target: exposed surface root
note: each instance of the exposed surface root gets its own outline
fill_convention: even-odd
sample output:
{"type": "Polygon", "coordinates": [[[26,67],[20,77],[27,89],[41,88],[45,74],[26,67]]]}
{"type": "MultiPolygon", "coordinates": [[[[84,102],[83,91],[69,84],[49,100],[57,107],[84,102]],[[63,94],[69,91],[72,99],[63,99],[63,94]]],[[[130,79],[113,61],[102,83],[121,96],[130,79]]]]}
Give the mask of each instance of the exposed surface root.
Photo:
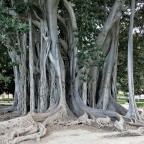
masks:
{"type": "Polygon", "coordinates": [[[46,131],[46,129],[44,125],[40,123],[35,122],[30,114],[26,115],[28,116],[21,117],[6,121],[0,123],[0,144],[16,144],[22,141],[32,139],[40,140],[41,137],[45,135],[46,131]]]}
{"type": "Polygon", "coordinates": [[[68,111],[59,107],[57,109],[52,112],[54,113],[48,113],[43,115],[44,117],[47,116],[47,117],[43,123],[39,123],[39,122],[35,120],[40,118],[38,118],[40,115],[36,113],[30,113],[26,116],[13,119],[6,121],[0,123],[0,144],[17,144],[23,141],[28,140],[36,139],[38,142],[42,136],[43,137],[46,133],[46,125],[58,125],[62,123],[66,123],[71,120],[69,119],[72,118],[68,115],[68,111]]]}
{"type": "Polygon", "coordinates": [[[17,137],[13,140],[12,144],[18,144],[18,143],[26,140],[30,140],[37,139],[35,140],[40,141],[40,138],[43,137],[46,133],[46,129],[44,125],[40,123],[38,123],[37,128],[36,130],[35,127],[30,127],[26,129],[20,130],[16,133],[21,134],[25,134],[25,136],[17,137]]]}
{"type": "Polygon", "coordinates": [[[111,121],[111,120],[108,116],[105,118],[97,118],[96,121],[99,126],[99,128],[107,126],[108,127],[111,121]]]}
{"type": "Polygon", "coordinates": [[[141,116],[139,121],[138,119],[131,117],[133,118],[128,118],[131,120],[129,121],[125,121],[126,124],[137,127],[144,127],[144,122],[142,116],[141,116]]]}
{"type": "MultiPolygon", "coordinates": [[[[124,127],[125,123],[127,124],[121,115],[113,113],[103,111],[103,113],[105,117],[100,118],[94,118],[96,117],[92,113],[88,111],[83,114],[85,115],[83,115],[77,119],[76,119],[70,115],[72,114],[68,112],[68,110],[61,107],[59,107],[50,113],[43,114],[43,118],[46,117],[45,121],[43,123],[39,123],[37,120],[40,115],[36,113],[29,113],[27,116],[21,117],[6,121],[0,123],[0,144],[17,144],[23,141],[28,140],[35,140],[40,141],[40,138],[44,136],[46,133],[46,125],[63,125],[68,126],[81,124],[97,126],[102,127],[108,127],[112,128],[113,127],[119,131],[121,131],[122,132],[116,135],[117,136],[121,137],[126,136],[140,136],[144,134],[144,127],[141,127],[136,130],[128,130],[124,127]],[[109,126],[111,122],[112,126],[109,126]]],[[[130,124],[132,125],[134,122],[131,120],[130,124]]],[[[144,123],[140,123],[141,125],[144,123]]]]}
{"type": "Polygon", "coordinates": [[[69,122],[67,121],[71,121],[69,120],[75,118],[71,116],[67,110],[66,108],[66,110],[60,107],[52,114],[54,115],[49,116],[43,123],[43,125],[46,125],[44,126],[49,125],[65,125],[65,124],[69,122]]]}
{"type": "Polygon", "coordinates": [[[126,123],[132,126],[139,127],[144,127],[144,124],[140,123],[136,122],[138,123],[128,122],[126,123]]]}
{"type": "Polygon", "coordinates": [[[122,132],[116,135],[119,137],[133,136],[142,136],[144,133],[144,127],[139,127],[138,129],[134,130],[128,130],[124,132],[122,132]]]}
{"type": "Polygon", "coordinates": [[[16,111],[11,112],[9,113],[10,112],[3,114],[1,114],[0,117],[0,122],[3,121],[4,121],[15,118],[20,116],[20,112],[16,111]]]}
{"type": "Polygon", "coordinates": [[[120,120],[118,121],[117,119],[114,123],[114,129],[117,129],[119,131],[125,131],[127,129],[125,128],[124,127],[124,118],[123,120],[122,116],[120,116],[120,120]]]}
{"type": "Polygon", "coordinates": [[[36,133],[38,130],[38,128],[37,128],[32,125],[33,126],[29,126],[28,128],[19,129],[11,133],[11,139],[12,139],[22,136],[26,134],[36,133]]]}
{"type": "Polygon", "coordinates": [[[17,110],[17,108],[13,106],[9,107],[0,109],[0,113],[1,115],[5,114],[9,112],[13,112],[17,110]]]}
{"type": "Polygon", "coordinates": [[[78,120],[73,121],[69,121],[67,124],[67,126],[74,125],[82,124],[89,125],[93,125],[91,124],[95,123],[95,119],[89,119],[87,114],[85,112],[85,114],[77,119],[78,120]]]}
{"type": "Polygon", "coordinates": [[[104,114],[102,115],[105,117],[102,117],[96,118],[94,114],[93,115],[93,111],[90,111],[86,109],[82,110],[85,111],[84,115],[80,117],[75,121],[70,122],[66,125],[75,125],[79,124],[92,125],[97,125],[100,127],[98,128],[105,127],[113,127],[113,128],[118,130],[119,131],[124,131],[127,129],[125,128],[124,127],[124,120],[122,116],[115,112],[103,111],[99,111],[104,114]],[[114,124],[111,119],[112,118],[116,118],[116,121],[115,119],[114,124]]]}

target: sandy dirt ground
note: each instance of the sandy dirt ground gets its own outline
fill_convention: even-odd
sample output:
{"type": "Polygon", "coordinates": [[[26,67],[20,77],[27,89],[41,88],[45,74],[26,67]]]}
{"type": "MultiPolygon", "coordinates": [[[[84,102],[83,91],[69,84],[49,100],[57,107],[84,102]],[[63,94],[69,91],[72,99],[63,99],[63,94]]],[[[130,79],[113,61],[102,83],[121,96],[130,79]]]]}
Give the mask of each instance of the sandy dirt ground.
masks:
{"type": "MultiPolygon", "coordinates": [[[[40,142],[34,141],[28,141],[20,143],[21,144],[144,144],[144,136],[123,137],[116,137],[115,135],[119,133],[120,132],[115,132],[111,130],[113,129],[101,129],[89,127],[87,126],[81,127],[74,126],[74,129],[73,127],[65,129],[56,130],[52,132],[49,133],[48,131],[47,135],[43,138],[42,138],[40,142]]],[[[128,104],[124,104],[126,105],[122,105],[126,108],[128,108],[128,104]]],[[[144,111],[143,110],[142,107],[140,110],[144,111]]]]}
{"type": "Polygon", "coordinates": [[[144,136],[130,137],[113,137],[109,135],[113,135],[119,133],[117,132],[92,132],[87,130],[81,129],[74,130],[70,129],[72,130],[62,130],[49,134],[49,136],[42,138],[40,142],[33,141],[29,141],[20,143],[21,144],[144,144],[144,136]]]}
{"type": "MultiPolygon", "coordinates": [[[[95,127],[85,126],[78,125],[80,126],[61,127],[63,126],[56,128],[52,127],[52,130],[49,126],[47,129],[48,131],[46,135],[38,142],[35,140],[31,140],[19,143],[22,144],[144,144],[144,136],[123,137],[117,137],[113,135],[115,135],[119,133],[119,132],[112,131],[112,128],[109,128],[99,129],[95,127]]],[[[123,105],[127,108],[128,107],[128,103],[127,105],[123,105]]],[[[2,116],[1,114],[0,116],[2,116]]]]}

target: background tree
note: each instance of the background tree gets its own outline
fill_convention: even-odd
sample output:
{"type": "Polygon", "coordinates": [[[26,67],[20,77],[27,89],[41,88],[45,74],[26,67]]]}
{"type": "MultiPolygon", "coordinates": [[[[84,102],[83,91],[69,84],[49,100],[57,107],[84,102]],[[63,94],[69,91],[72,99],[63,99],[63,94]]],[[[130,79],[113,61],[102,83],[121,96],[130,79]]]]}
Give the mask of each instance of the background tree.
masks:
{"type": "Polygon", "coordinates": [[[129,97],[129,107],[127,115],[129,117],[133,117],[137,119],[141,119],[138,117],[140,117],[138,112],[134,96],[134,85],[133,70],[133,33],[134,21],[135,5],[135,0],[132,0],[131,3],[131,10],[130,23],[129,32],[128,47],[128,81],[129,97]]]}
{"type": "MultiPolygon", "coordinates": [[[[143,86],[144,88],[143,81],[143,70],[140,68],[143,67],[143,44],[142,40],[143,34],[143,20],[142,16],[143,8],[143,4],[141,3],[136,3],[136,9],[134,21],[135,21],[134,26],[134,34],[133,32],[134,39],[133,37],[134,43],[134,80],[135,94],[141,94],[143,91],[143,86]]],[[[129,7],[126,12],[123,15],[122,21],[121,22],[121,26],[120,39],[121,39],[119,48],[118,69],[118,90],[122,90],[123,91],[128,92],[128,86],[127,88],[128,83],[127,70],[127,47],[128,35],[129,17],[129,7]]]]}
{"type": "Polygon", "coordinates": [[[1,47],[0,51],[1,55],[0,62],[0,93],[1,95],[4,91],[8,93],[12,93],[13,95],[14,91],[14,83],[13,78],[14,80],[13,73],[12,64],[9,57],[7,52],[7,48],[1,44],[0,48],[1,47]]]}

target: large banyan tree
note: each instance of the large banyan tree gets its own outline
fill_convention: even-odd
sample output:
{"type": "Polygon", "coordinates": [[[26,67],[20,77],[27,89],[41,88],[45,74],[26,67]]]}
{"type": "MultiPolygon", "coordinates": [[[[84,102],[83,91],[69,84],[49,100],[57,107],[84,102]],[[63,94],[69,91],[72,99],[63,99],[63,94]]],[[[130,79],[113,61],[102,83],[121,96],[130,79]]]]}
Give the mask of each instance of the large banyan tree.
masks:
{"type": "MultiPolygon", "coordinates": [[[[3,32],[7,31],[8,35],[3,35],[3,40],[2,45],[6,46],[13,65],[13,69],[15,78],[15,84],[14,105],[9,109],[3,109],[3,111],[18,111],[23,116],[30,112],[27,116],[18,118],[5,122],[1,123],[3,129],[9,123],[14,125],[16,121],[21,121],[18,123],[22,124],[22,120],[26,122],[24,126],[29,123],[34,124],[24,129],[16,129],[17,127],[13,127],[14,131],[12,135],[14,139],[13,143],[17,143],[24,140],[31,139],[38,139],[46,134],[45,126],[48,124],[55,123],[72,124],[76,117],[80,117],[79,122],[88,123],[94,122],[96,118],[102,117],[105,118],[109,117],[116,120],[117,124],[116,126],[119,130],[123,130],[123,119],[130,122],[132,118],[139,120],[140,117],[135,104],[131,107],[135,110],[129,111],[127,115],[127,109],[116,103],[116,98],[117,92],[116,88],[117,70],[117,64],[119,40],[120,21],[124,8],[125,0],[116,0],[110,11],[101,31],[95,40],[96,45],[103,51],[104,59],[102,68],[98,67],[96,59],[88,58],[87,60],[90,67],[85,66],[81,67],[78,66],[78,29],[75,15],[72,4],[66,0],[48,0],[26,1],[28,0],[21,1],[16,0],[12,1],[1,1],[1,7],[4,7],[1,13],[9,18],[13,18],[12,23],[17,26],[16,30],[12,27],[2,27],[3,32]],[[16,137],[16,135],[23,135],[20,137],[16,137]]],[[[98,51],[93,53],[96,53],[95,57],[99,57],[98,51]]],[[[131,98],[130,104],[134,103],[133,98],[131,98]]],[[[8,132],[8,130],[2,130],[8,132]]],[[[12,125],[10,127],[12,130],[12,125]]]]}

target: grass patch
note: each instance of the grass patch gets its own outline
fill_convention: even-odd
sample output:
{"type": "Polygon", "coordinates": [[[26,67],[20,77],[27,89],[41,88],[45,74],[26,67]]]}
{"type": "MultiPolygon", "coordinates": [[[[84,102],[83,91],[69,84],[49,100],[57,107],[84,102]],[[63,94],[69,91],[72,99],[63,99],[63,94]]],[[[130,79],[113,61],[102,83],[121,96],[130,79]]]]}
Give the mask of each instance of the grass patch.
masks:
{"type": "Polygon", "coordinates": [[[140,100],[136,99],[136,102],[144,102],[144,99],[138,99],[140,100]]]}
{"type": "Polygon", "coordinates": [[[128,101],[125,99],[117,99],[117,103],[120,104],[124,104],[128,101]]]}
{"type": "Polygon", "coordinates": [[[144,102],[136,102],[137,107],[144,107],[144,102]]]}
{"type": "MultiPolygon", "coordinates": [[[[127,97],[125,98],[121,98],[117,99],[117,103],[120,104],[124,104],[128,102],[128,98],[127,97]]],[[[140,100],[137,99],[135,100],[138,107],[144,107],[144,99],[138,99],[140,100]]]]}
{"type": "Polygon", "coordinates": [[[5,101],[5,102],[9,101],[13,101],[13,98],[4,98],[0,99],[0,101],[5,101]]]}

